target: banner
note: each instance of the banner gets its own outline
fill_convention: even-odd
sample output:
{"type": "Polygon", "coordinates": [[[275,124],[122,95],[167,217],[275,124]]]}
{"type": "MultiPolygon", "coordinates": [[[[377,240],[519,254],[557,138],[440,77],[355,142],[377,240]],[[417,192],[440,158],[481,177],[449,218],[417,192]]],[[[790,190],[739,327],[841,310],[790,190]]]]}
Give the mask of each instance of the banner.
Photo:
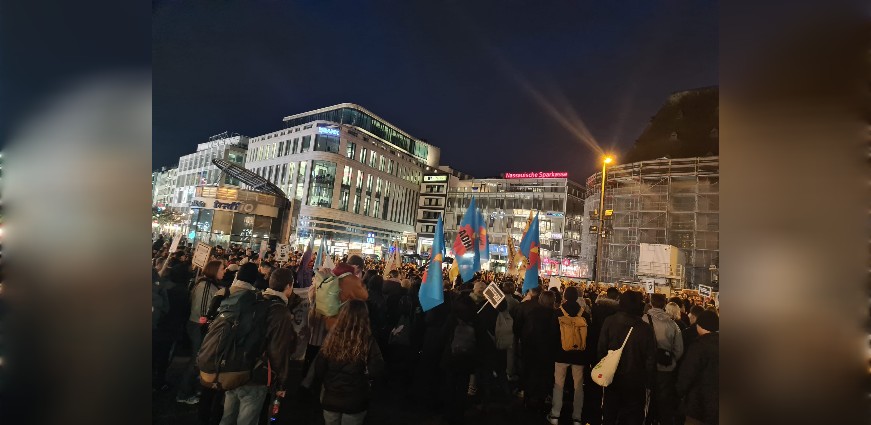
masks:
{"type": "Polygon", "coordinates": [[[423,275],[422,284],[419,290],[419,298],[423,311],[427,311],[443,303],[444,302],[443,283],[442,265],[444,256],[445,246],[442,217],[439,217],[436,227],[436,231],[433,240],[431,259],[427,268],[423,275]]]}

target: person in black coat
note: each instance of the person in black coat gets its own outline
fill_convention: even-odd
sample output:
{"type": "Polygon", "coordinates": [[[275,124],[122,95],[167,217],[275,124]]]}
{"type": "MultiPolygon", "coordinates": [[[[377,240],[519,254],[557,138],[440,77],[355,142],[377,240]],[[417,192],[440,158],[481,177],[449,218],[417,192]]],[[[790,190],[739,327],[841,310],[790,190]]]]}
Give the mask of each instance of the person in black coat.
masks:
{"type": "Polygon", "coordinates": [[[717,425],[719,415],[719,319],[716,313],[709,311],[704,311],[699,314],[695,326],[699,335],[695,342],[688,350],[680,366],[676,385],[678,394],[682,399],[682,407],[689,421],[694,420],[698,423],[717,425]]]}
{"type": "Polygon", "coordinates": [[[554,308],[555,298],[551,291],[542,291],[538,298],[538,304],[535,308],[531,309],[520,333],[521,346],[523,347],[523,368],[525,375],[525,398],[527,405],[537,408],[543,406],[545,397],[552,392],[554,363],[553,323],[556,319],[556,312],[554,308]]]}
{"type": "Polygon", "coordinates": [[[445,325],[441,343],[443,350],[440,362],[445,382],[443,396],[445,404],[444,419],[451,424],[463,424],[467,393],[470,376],[482,363],[482,355],[486,350],[485,341],[490,339],[479,322],[473,302],[468,293],[460,293],[455,296],[451,306],[451,314],[448,318],[445,325]],[[466,347],[458,341],[462,335],[473,335],[471,345],[467,350],[458,352],[458,347],[466,347]],[[471,326],[470,334],[461,331],[461,327],[466,330],[471,326]]]}
{"type": "MultiPolygon", "coordinates": [[[[598,360],[595,355],[602,326],[605,320],[614,314],[618,312],[618,298],[620,293],[617,289],[612,287],[607,290],[605,295],[597,297],[594,303],[591,307],[592,315],[592,320],[588,327],[588,337],[587,346],[591,347],[590,352],[590,361],[589,366],[594,366],[598,360]]],[[[603,388],[591,380],[589,382],[591,390],[586,392],[585,397],[585,410],[584,414],[591,425],[600,425],[602,418],[602,414],[601,410],[602,402],[603,388]]]]}
{"type": "Polygon", "coordinates": [[[450,292],[451,282],[445,279],[443,298],[445,302],[423,313],[424,330],[421,351],[416,373],[416,381],[417,393],[421,395],[420,399],[426,403],[425,407],[435,410],[439,410],[440,406],[439,390],[443,387],[443,374],[439,373],[439,367],[443,351],[444,328],[450,312],[454,294],[450,292]]]}
{"type": "Polygon", "coordinates": [[[579,301],[579,293],[576,287],[567,287],[564,296],[565,301],[556,313],[551,332],[554,346],[554,382],[552,398],[552,407],[548,418],[551,422],[558,421],[563,404],[564,385],[567,377],[567,372],[570,368],[573,384],[572,419],[581,424],[584,398],[583,384],[584,374],[584,365],[589,364],[592,350],[588,344],[583,350],[576,350],[564,351],[562,345],[559,318],[565,316],[576,317],[581,316],[588,325],[591,320],[590,315],[584,312],[579,301]]]}
{"type": "Polygon", "coordinates": [[[655,359],[656,343],[652,327],[641,319],[644,307],[642,293],[628,290],[619,297],[619,312],[607,318],[603,323],[597,346],[597,359],[603,358],[609,351],[618,349],[627,341],[624,349],[612,383],[604,391],[603,421],[604,425],[625,424],[641,424],[644,419],[644,412],[646,393],[654,387],[656,367],[655,359]],[[626,341],[626,337],[631,327],[632,333],[626,341]]]}

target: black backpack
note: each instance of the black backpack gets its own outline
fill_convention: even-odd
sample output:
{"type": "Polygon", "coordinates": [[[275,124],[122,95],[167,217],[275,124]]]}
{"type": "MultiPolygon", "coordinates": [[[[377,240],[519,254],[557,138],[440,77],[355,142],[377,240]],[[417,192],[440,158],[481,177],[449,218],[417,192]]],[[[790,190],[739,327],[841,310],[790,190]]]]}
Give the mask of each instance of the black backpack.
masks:
{"type": "Polygon", "coordinates": [[[200,371],[201,383],[208,388],[219,390],[229,390],[242,386],[250,380],[254,370],[262,361],[265,345],[267,303],[257,291],[242,290],[229,294],[220,304],[217,317],[209,326],[208,332],[204,338],[197,359],[197,365],[200,371]]]}

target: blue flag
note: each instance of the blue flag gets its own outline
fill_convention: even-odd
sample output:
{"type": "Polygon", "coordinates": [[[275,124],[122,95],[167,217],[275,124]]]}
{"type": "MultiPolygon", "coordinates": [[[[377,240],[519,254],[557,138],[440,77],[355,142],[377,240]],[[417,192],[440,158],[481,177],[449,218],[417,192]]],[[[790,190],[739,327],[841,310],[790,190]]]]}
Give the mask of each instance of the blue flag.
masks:
{"type": "Polygon", "coordinates": [[[480,269],[479,215],[476,209],[475,199],[473,196],[468,208],[461,221],[456,238],[453,245],[453,253],[458,265],[460,274],[464,282],[468,282],[474,277],[474,273],[480,269]]]}
{"type": "Polygon", "coordinates": [[[442,217],[439,217],[437,224],[432,247],[431,259],[423,277],[422,284],[419,290],[419,298],[423,311],[427,311],[443,303],[444,301],[442,264],[444,256],[445,246],[442,217]]]}
{"type": "Polygon", "coordinates": [[[539,282],[538,278],[540,265],[540,256],[539,249],[540,245],[539,226],[538,214],[537,213],[528,230],[521,241],[519,247],[520,251],[527,259],[524,280],[522,287],[522,292],[525,293],[530,289],[538,286],[539,282]]]}

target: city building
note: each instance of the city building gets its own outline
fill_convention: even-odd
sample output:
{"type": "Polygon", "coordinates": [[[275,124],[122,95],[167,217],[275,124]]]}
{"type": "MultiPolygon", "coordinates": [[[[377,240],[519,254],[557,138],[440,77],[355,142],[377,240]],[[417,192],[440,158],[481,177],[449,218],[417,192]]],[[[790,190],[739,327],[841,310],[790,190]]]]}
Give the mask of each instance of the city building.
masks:
{"type": "Polygon", "coordinates": [[[497,271],[505,271],[508,253],[508,238],[513,238],[514,244],[518,246],[531,211],[539,214],[541,273],[545,275],[560,275],[570,277],[580,277],[588,273],[587,264],[580,262],[584,187],[568,179],[567,173],[543,172],[528,173],[505,173],[503,178],[461,180],[456,182],[456,187],[449,187],[444,218],[448,255],[452,256],[450,248],[457,235],[457,229],[473,197],[488,223],[490,262],[489,269],[497,271]]]}
{"type": "Polygon", "coordinates": [[[220,186],[202,185],[196,187],[194,196],[189,202],[191,213],[188,237],[192,243],[199,241],[205,242],[213,246],[220,245],[226,247],[232,243],[247,246],[259,246],[261,241],[276,241],[281,233],[283,218],[288,203],[284,197],[259,191],[247,190],[232,186],[220,186]]]}
{"type": "Polygon", "coordinates": [[[176,195],[177,167],[169,168],[163,167],[159,170],[152,172],[152,205],[161,208],[169,206],[173,201],[173,199],[176,195]]]}
{"type": "Polygon", "coordinates": [[[438,219],[443,216],[447,203],[447,198],[450,188],[456,188],[460,180],[468,180],[474,177],[446,166],[440,166],[437,171],[424,174],[420,189],[420,194],[415,226],[416,236],[414,241],[407,240],[405,248],[406,252],[410,250],[423,255],[427,255],[433,243],[434,233],[438,219]]]}
{"type": "Polygon", "coordinates": [[[175,194],[172,198],[171,207],[183,212],[189,210],[191,200],[195,197],[196,188],[203,185],[216,186],[232,185],[230,186],[239,186],[239,180],[224,174],[212,163],[212,159],[223,159],[244,166],[249,137],[233,133],[225,132],[211,137],[208,142],[198,144],[196,152],[180,157],[177,169],[175,194]]]}
{"type": "Polygon", "coordinates": [[[285,128],[250,139],[246,167],[280,188],[290,200],[290,224],[286,238],[304,246],[312,236],[317,240],[326,235],[331,253],[355,253],[383,255],[392,244],[416,236],[414,225],[423,174],[437,170],[440,153],[439,149],[410,135],[361,106],[344,103],[325,108],[285,117],[285,128]]]}

